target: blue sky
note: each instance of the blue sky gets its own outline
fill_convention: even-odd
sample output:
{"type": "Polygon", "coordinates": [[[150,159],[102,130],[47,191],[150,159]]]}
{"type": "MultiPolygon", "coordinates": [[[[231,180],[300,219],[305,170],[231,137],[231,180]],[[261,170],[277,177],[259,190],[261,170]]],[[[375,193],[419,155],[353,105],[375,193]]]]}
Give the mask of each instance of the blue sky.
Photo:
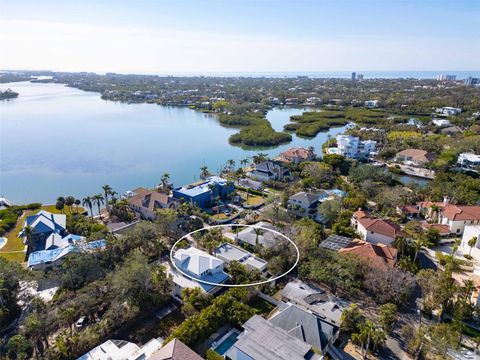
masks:
{"type": "Polygon", "coordinates": [[[79,1],[32,1],[1,1],[0,32],[10,36],[0,38],[0,69],[37,69],[134,72],[236,72],[289,71],[408,70],[478,70],[480,61],[480,0],[316,0],[223,0],[195,1],[191,0],[79,1]]]}

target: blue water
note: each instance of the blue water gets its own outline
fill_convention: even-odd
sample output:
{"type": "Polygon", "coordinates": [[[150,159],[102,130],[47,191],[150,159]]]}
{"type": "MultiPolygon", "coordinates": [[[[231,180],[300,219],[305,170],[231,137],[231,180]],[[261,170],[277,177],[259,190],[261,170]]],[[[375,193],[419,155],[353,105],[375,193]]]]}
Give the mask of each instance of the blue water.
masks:
{"type": "MultiPolygon", "coordinates": [[[[346,127],[334,128],[327,133],[320,133],[313,139],[302,139],[294,135],[291,143],[271,149],[244,149],[229,145],[228,137],[239,130],[221,126],[214,116],[179,107],[167,107],[150,104],[125,104],[101,100],[99,93],[87,92],[57,84],[25,83],[0,84],[0,88],[10,88],[21,95],[16,99],[0,102],[0,195],[16,203],[38,202],[53,203],[57,197],[70,195],[80,197],[101,193],[101,186],[108,183],[119,193],[141,186],[154,187],[164,172],[169,172],[174,185],[178,186],[198,180],[199,168],[205,164],[213,172],[217,172],[228,159],[234,159],[238,166],[241,159],[252,156],[261,151],[273,157],[291,147],[304,147],[313,146],[320,154],[322,145],[329,137],[343,132],[346,127]]],[[[303,109],[275,108],[266,115],[275,129],[281,130],[291,115],[300,114],[303,109]]]]}
{"type": "Polygon", "coordinates": [[[222,343],[215,348],[215,350],[218,354],[223,355],[235,344],[239,335],[238,333],[231,333],[222,343]]]}

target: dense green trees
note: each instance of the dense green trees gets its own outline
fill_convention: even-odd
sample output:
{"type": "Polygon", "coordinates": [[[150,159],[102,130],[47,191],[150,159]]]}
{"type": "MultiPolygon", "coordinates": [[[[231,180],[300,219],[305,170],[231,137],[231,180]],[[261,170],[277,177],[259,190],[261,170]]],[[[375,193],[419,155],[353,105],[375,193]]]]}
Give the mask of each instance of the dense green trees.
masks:
{"type": "Polygon", "coordinates": [[[10,262],[2,257],[0,257],[0,332],[6,328],[20,313],[20,308],[16,300],[20,290],[20,281],[25,275],[23,270],[19,264],[10,262]]]}

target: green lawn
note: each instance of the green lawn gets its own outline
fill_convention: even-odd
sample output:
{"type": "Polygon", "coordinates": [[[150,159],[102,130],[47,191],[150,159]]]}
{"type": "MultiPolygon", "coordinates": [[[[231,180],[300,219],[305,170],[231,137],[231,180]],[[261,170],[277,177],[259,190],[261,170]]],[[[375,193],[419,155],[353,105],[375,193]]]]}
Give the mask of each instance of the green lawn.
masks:
{"type": "Polygon", "coordinates": [[[241,193],[241,197],[246,201],[246,205],[252,206],[256,206],[264,203],[265,201],[265,200],[262,196],[250,194],[248,196],[248,200],[247,197],[247,193],[245,192],[246,193],[241,193]]]}
{"type": "MultiPolygon", "coordinates": [[[[86,211],[86,209],[80,206],[79,205],[78,210],[76,206],[66,206],[63,210],[63,214],[69,214],[79,212],[77,213],[82,213],[86,211]]],[[[44,210],[50,212],[54,214],[62,214],[62,211],[56,209],[55,205],[45,205],[41,207],[42,208],[33,212],[36,213],[40,211],[40,210],[44,210]]]]}
{"type": "Polygon", "coordinates": [[[264,315],[266,315],[270,313],[275,307],[274,305],[263,299],[257,296],[253,297],[249,304],[249,306],[250,306],[256,310],[257,314],[264,315]]]}

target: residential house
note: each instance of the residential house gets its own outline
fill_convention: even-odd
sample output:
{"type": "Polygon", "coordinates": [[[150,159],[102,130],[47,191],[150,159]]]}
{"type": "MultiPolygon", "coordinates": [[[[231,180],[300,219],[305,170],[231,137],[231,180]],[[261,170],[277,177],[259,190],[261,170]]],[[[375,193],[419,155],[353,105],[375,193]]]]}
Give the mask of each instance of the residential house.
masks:
{"type": "Polygon", "coordinates": [[[278,158],[282,162],[298,164],[305,161],[310,161],[316,158],[313,147],[306,148],[308,149],[302,148],[291,148],[281,153],[278,158]]]}
{"type": "Polygon", "coordinates": [[[159,209],[177,209],[180,204],[178,200],[166,194],[154,190],[150,190],[143,188],[139,188],[133,191],[133,195],[127,198],[126,200],[129,206],[139,218],[150,220],[155,220],[156,216],[156,211],[159,209]]]}
{"type": "Polygon", "coordinates": [[[287,168],[283,166],[281,162],[268,160],[255,166],[255,169],[247,173],[249,177],[255,180],[262,181],[262,182],[271,180],[278,181],[282,181],[290,177],[290,172],[287,168]]]}
{"type": "Polygon", "coordinates": [[[211,176],[204,180],[196,183],[173,189],[173,197],[176,199],[194,204],[202,208],[211,207],[218,198],[225,200],[234,192],[235,188],[233,183],[217,176],[211,176]]]}
{"type": "Polygon", "coordinates": [[[480,169],[480,155],[479,155],[472,153],[461,153],[458,157],[457,163],[459,167],[465,170],[472,170],[479,171],[480,169]]]}
{"type": "Polygon", "coordinates": [[[303,191],[293,195],[289,197],[287,205],[288,212],[298,217],[305,218],[314,218],[317,213],[317,209],[320,202],[328,198],[328,194],[324,192],[320,193],[311,193],[303,191]]]}
{"type": "Polygon", "coordinates": [[[442,237],[446,237],[450,235],[451,235],[450,229],[448,225],[432,223],[425,222],[421,222],[421,224],[422,228],[423,228],[428,231],[428,230],[433,229],[438,232],[438,234],[442,237]]]}
{"type": "Polygon", "coordinates": [[[437,113],[449,116],[453,115],[457,115],[461,113],[463,109],[451,107],[443,107],[441,108],[437,108],[436,111],[437,113]]]}
{"type": "Polygon", "coordinates": [[[196,353],[181,341],[175,338],[166,344],[160,349],[158,350],[149,357],[147,357],[147,360],[203,360],[203,358],[196,353]]]}
{"type": "Polygon", "coordinates": [[[332,234],[320,243],[320,247],[331,250],[335,251],[339,251],[339,250],[348,246],[353,240],[353,239],[349,237],[332,234]]]}
{"type": "Polygon", "coordinates": [[[368,108],[374,108],[378,107],[378,100],[368,100],[364,102],[364,106],[368,108]]]}
{"type": "Polygon", "coordinates": [[[400,206],[396,207],[396,212],[401,216],[405,216],[410,219],[418,218],[420,215],[420,210],[417,206],[413,205],[402,205],[404,206],[400,206]]]}
{"type": "Polygon", "coordinates": [[[348,158],[359,159],[366,159],[370,157],[375,153],[376,149],[377,142],[372,140],[368,140],[362,141],[357,137],[349,135],[337,135],[336,140],[337,144],[336,153],[343,156],[348,158]]]}
{"type": "Polygon", "coordinates": [[[238,246],[228,243],[224,243],[215,249],[214,254],[217,258],[223,261],[228,264],[232,261],[236,261],[245,266],[250,270],[256,270],[262,273],[266,272],[268,262],[254,255],[238,246]]]}
{"type": "Polygon", "coordinates": [[[399,236],[405,236],[405,233],[401,229],[399,225],[388,219],[382,219],[372,218],[367,215],[359,218],[355,218],[356,214],[355,212],[351,222],[356,224],[355,228],[360,235],[362,239],[375,244],[378,243],[382,243],[386,245],[391,245],[395,240],[399,236]]]}
{"type": "Polygon", "coordinates": [[[12,202],[7,199],[3,197],[0,197],[0,210],[3,210],[10,207],[14,205],[12,202]]]}
{"type": "Polygon", "coordinates": [[[313,347],[302,340],[271,322],[258,315],[255,315],[242,325],[243,331],[229,349],[225,353],[225,359],[230,360],[320,360],[321,356],[316,353],[313,347]]]}
{"type": "Polygon", "coordinates": [[[266,248],[272,248],[276,246],[279,242],[287,240],[273,232],[266,229],[277,231],[279,230],[273,226],[269,223],[265,222],[257,222],[254,226],[250,226],[239,232],[237,236],[238,242],[245,246],[255,248],[257,244],[266,248]]]}
{"type": "Polygon", "coordinates": [[[151,359],[152,354],[156,351],[161,348],[163,340],[154,338],[149,341],[141,347],[134,343],[122,340],[108,340],[81,356],[76,360],[136,360],[151,359]]]}
{"type": "Polygon", "coordinates": [[[404,163],[406,165],[411,165],[419,167],[423,167],[434,159],[434,156],[426,151],[418,149],[406,149],[396,154],[396,161],[404,163]]]}
{"type": "Polygon", "coordinates": [[[332,324],[322,319],[312,312],[293,304],[280,302],[275,312],[269,320],[274,325],[286,331],[300,340],[310,345],[317,350],[325,357],[330,348],[337,339],[339,334],[339,327],[332,324]]]}
{"type": "Polygon", "coordinates": [[[173,283],[172,294],[175,297],[180,297],[181,293],[184,288],[193,288],[198,287],[204,292],[213,294],[220,290],[218,286],[197,281],[199,280],[216,284],[220,284],[225,282],[230,278],[224,271],[224,261],[221,260],[203,251],[193,247],[185,249],[180,249],[176,251],[173,257],[174,263],[183,273],[179,272],[177,269],[169,267],[168,262],[163,264],[167,267],[169,274],[172,278],[173,283]]]}
{"type": "Polygon", "coordinates": [[[46,247],[47,239],[50,237],[62,238],[67,235],[66,226],[66,215],[62,214],[55,214],[42,210],[37,213],[38,214],[27,216],[22,230],[19,236],[24,238],[26,235],[26,228],[30,228],[30,234],[29,236],[32,247],[28,250],[31,252],[39,250],[44,250],[46,247]]]}
{"type": "Polygon", "coordinates": [[[339,327],[341,322],[341,317],[343,310],[343,306],[329,297],[325,291],[303,282],[299,280],[296,280],[288,283],[281,292],[282,300],[283,302],[294,304],[310,311],[316,315],[321,319],[339,327]]]}
{"type": "Polygon", "coordinates": [[[448,226],[451,233],[458,234],[462,234],[466,225],[475,225],[480,224],[480,205],[454,205],[448,203],[440,210],[438,222],[439,224],[443,224],[448,226]]]}
{"type": "MultiPolygon", "coordinates": [[[[82,252],[88,252],[99,251],[105,249],[107,244],[105,239],[86,242],[84,238],[77,235],[68,235],[59,241],[54,241],[44,250],[40,250],[30,253],[27,262],[27,267],[31,270],[40,270],[44,271],[60,267],[65,260],[70,256],[82,252]]],[[[49,236],[49,240],[53,239],[49,236]]]]}
{"type": "Polygon", "coordinates": [[[446,119],[440,119],[436,118],[432,120],[432,124],[438,127],[447,127],[451,125],[450,121],[446,119]]]}
{"type": "Polygon", "coordinates": [[[238,186],[254,190],[259,191],[260,191],[263,189],[263,185],[261,182],[246,178],[242,178],[238,180],[237,183],[238,186]]]}
{"type": "Polygon", "coordinates": [[[352,254],[368,261],[369,265],[378,269],[383,270],[394,267],[396,263],[398,250],[396,248],[380,243],[375,244],[365,241],[355,239],[346,247],[339,250],[339,253],[344,254],[352,254]]]}

